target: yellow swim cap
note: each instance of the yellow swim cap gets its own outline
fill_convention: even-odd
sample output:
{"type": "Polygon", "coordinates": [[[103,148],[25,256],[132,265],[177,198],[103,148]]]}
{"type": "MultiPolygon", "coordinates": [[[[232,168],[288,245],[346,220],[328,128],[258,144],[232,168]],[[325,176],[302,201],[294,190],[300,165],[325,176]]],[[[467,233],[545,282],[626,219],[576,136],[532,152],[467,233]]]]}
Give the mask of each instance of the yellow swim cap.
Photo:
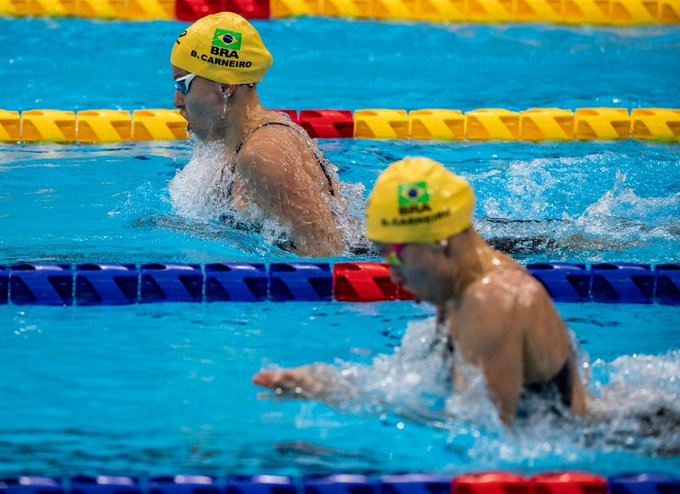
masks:
{"type": "Polygon", "coordinates": [[[472,214],[474,206],[474,195],[471,187],[466,180],[450,172],[441,164],[428,158],[414,157],[394,162],[380,174],[369,197],[366,210],[366,225],[368,239],[384,243],[427,243],[445,239],[468,228],[472,223],[472,214]]]}
{"type": "Polygon", "coordinates": [[[172,49],[171,62],[174,66],[209,80],[225,84],[247,84],[259,82],[272,63],[273,58],[264,45],[259,34],[247,20],[237,14],[229,12],[222,12],[201,18],[179,35],[172,49]]]}

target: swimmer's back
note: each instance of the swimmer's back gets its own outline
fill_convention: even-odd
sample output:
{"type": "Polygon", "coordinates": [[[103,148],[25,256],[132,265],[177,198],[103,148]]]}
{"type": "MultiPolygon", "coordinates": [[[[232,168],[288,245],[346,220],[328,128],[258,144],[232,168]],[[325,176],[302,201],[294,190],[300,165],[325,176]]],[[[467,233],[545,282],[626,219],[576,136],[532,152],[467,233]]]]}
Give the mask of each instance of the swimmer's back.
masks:
{"type": "MultiPolygon", "coordinates": [[[[523,365],[521,369],[521,382],[526,391],[544,389],[543,384],[549,384],[567,367],[570,371],[570,408],[577,414],[585,414],[585,393],[577,369],[576,360],[566,328],[549,295],[543,286],[523,267],[508,256],[500,254],[495,258],[494,267],[487,272],[485,277],[472,283],[465,297],[470,297],[479,308],[487,307],[484,301],[494,300],[496,305],[495,309],[505,320],[497,320],[490,326],[498,329],[496,334],[491,334],[491,340],[518,350],[523,365]]],[[[472,333],[471,338],[478,338],[472,333]]]]}
{"type": "Polygon", "coordinates": [[[242,152],[248,152],[249,147],[260,145],[267,141],[272,144],[281,143],[277,148],[280,153],[290,154],[293,159],[312,180],[318,190],[331,195],[337,195],[338,187],[337,179],[331,169],[332,165],[323,155],[314,142],[307,135],[305,130],[293,122],[286,116],[278,112],[268,111],[266,119],[260,123],[245,136],[243,140],[236,148],[237,156],[242,152]]]}
{"type": "Polygon", "coordinates": [[[568,394],[560,397],[564,404],[579,415],[585,414],[585,392],[578,372],[576,356],[563,320],[552,302],[551,297],[540,282],[533,277],[528,271],[513,260],[518,269],[506,271],[506,283],[524,288],[515,294],[518,311],[517,315],[521,321],[521,332],[524,349],[524,387],[527,392],[538,392],[554,386],[559,394],[568,394]],[[558,382],[566,379],[570,382],[558,382]]]}
{"type": "Polygon", "coordinates": [[[342,238],[329,202],[334,183],[328,179],[314,152],[315,143],[303,139],[303,130],[275,112],[267,112],[253,127],[254,131],[245,135],[236,157],[233,192],[234,200],[239,199],[243,204],[252,201],[259,207],[266,217],[279,219],[291,229],[290,245],[294,246],[294,252],[306,256],[324,257],[339,254],[342,250],[342,238]],[[259,125],[267,122],[281,122],[281,124],[259,125]]]}

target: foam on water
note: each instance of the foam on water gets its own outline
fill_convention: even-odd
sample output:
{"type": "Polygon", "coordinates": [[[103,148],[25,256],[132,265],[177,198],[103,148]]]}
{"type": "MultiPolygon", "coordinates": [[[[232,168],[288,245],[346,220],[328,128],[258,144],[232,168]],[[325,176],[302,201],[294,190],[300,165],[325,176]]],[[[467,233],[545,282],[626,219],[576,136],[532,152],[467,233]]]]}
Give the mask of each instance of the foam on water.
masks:
{"type": "Polygon", "coordinates": [[[202,222],[218,219],[224,212],[225,204],[223,199],[227,194],[233,181],[232,167],[227,165],[234,162],[235,156],[218,143],[194,140],[191,159],[175,176],[168,184],[168,189],[173,208],[177,215],[192,220],[202,222]]]}
{"type": "Polygon", "coordinates": [[[578,256],[582,261],[602,259],[602,255],[614,255],[620,251],[635,248],[660,250],[666,256],[658,256],[652,262],[667,262],[678,254],[675,246],[680,238],[680,194],[671,187],[660,187],[656,196],[642,195],[639,191],[645,176],[636,176],[634,180],[629,180],[629,174],[644,172],[624,167],[629,158],[609,152],[578,157],[539,158],[526,161],[513,161],[507,170],[479,173],[470,176],[480,190],[476,226],[485,239],[501,239],[512,248],[511,254],[550,252],[556,259],[578,256]],[[484,181],[490,183],[494,190],[503,190],[502,194],[486,194],[484,181]]]}
{"type": "Polygon", "coordinates": [[[587,234],[601,236],[612,236],[612,240],[629,241],[649,241],[657,237],[668,239],[677,239],[680,234],[680,192],[666,196],[656,197],[641,197],[636,194],[634,189],[626,186],[626,174],[617,171],[616,181],[613,187],[607,191],[595,202],[587,207],[583,214],[574,220],[575,227],[587,234]]]}
{"type": "Polygon", "coordinates": [[[589,404],[590,408],[599,421],[584,432],[592,436],[591,440],[603,447],[620,447],[668,456],[680,456],[680,351],[675,350],[661,355],[625,355],[617,358],[611,362],[597,361],[593,363],[593,374],[599,376],[592,384],[593,396],[589,404]]]}

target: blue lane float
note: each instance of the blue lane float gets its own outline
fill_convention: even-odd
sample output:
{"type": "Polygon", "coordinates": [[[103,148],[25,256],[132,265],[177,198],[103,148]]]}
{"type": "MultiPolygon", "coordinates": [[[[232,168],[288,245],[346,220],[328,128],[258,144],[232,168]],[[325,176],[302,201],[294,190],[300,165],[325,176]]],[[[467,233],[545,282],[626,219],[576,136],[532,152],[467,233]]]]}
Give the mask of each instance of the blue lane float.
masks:
{"type": "MultiPolygon", "coordinates": [[[[268,266],[262,263],[186,264],[105,264],[49,265],[25,263],[6,267],[0,266],[0,304],[33,305],[120,305],[138,303],[235,301],[241,302],[274,301],[334,301],[336,280],[333,266],[327,263],[272,263],[268,266]]],[[[591,265],[563,263],[536,263],[527,265],[529,272],[540,281],[556,302],[590,302],[680,305],[680,264],[660,264],[653,268],[646,264],[620,263],[604,263],[591,265]]],[[[372,276],[371,270],[364,270],[355,276],[372,276]]],[[[376,267],[386,270],[383,264],[374,263],[376,267]]],[[[372,297],[361,301],[377,301],[372,297]]],[[[385,300],[394,299],[385,294],[385,300]]]]}
{"type": "Polygon", "coordinates": [[[0,479],[0,493],[7,494],[64,494],[65,492],[61,482],[53,478],[37,477],[17,477],[19,478],[0,479]]]}
{"type": "Polygon", "coordinates": [[[378,481],[362,475],[342,474],[322,477],[312,477],[304,479],[304,494],[378,494],[380,485],[378,481]]]}
{"type": "Polygon", "coordinates": [[[533,263],[526,266],[528,270],[536,279],[540,281],[554,300],[562,302],[584,302],[589,300],[592,274],[584,264],[556,263],[533,263]]]}
{"type": "Polygon", "coordinates": [[[142,494],[142,488],[138,480],[130,477],[106,476],[89,477],[80,476],[71,479],[68,494],[142,494]]]}
{"type": "Polygon", "coordinates": [[[391,475],[381,477],[381,488],[380,492],[386,494],[449,494],[451,491],[451,485],[452,479],[446,476],[429,474],[406,474],[402,475],[391,475]]]}
{"type": "Polygon", "coordinates": [[[296,480],[288,476],[266,475],[256,475],[254,476],[232,476],[226,479],[226,494],[296,494],[299,492],[296,480]]]}
{"type": "Polygon", "coordinates": [[[647,264],[621,263],[603,263],[591,265],[592,278],[591,293],[594,301],[610,303],[629,303],[652,304],[654,297],[654,291],[656,280],[656,275],[647,264]]]}
{"type": "Polygon", "coordinates": [[[134,264],[77,264],[75,271],[75,300],[78,305],[119,305],[135,303],[138,299],[139,273],[134,264]]]}
{"type": "Polygon", "coordinates": [[[652,473],[626,473],[612,476],[608,480],[609,494],[676,494],[680,493],[680,484],[679,479],[668,474],[652,473]]]}
{"type": "Polygon", "coordinates": [[[9,295],[9,272],[6,266],[0,266],[0,304],[7,304],[9,295]]]}
{"type": "Polygon", "coordinates": [[[655,266],[655,271],[657,275],[657,280],[655,296],[658,302],[664,304],[669,304],[680,305],[680,264],[663,264],[655,266]]]}
{"type": "Polygon", "coordinates": [[[179,475],[172,477],[157,477],[149,480],[148,489],[148,494],[221,494],[221,489],[213,478],[208,476],[190,475],[179,475]]]}
{"type": "Polygon", "coordinates": [[[260,263],[254,264],[242,263],[233,263],[229,264],[206,264],[205,269],[205,293],[206,301],[239,301],[246,302],[263,301],[268,298],[269,278],[265,264],[260,263]]]}
{"type": "Polygon", "coordinates": [[[192,264],[155,264],[143,264],[140,268],[140,283],[139,302],[144,303],[169,302],[203,302],[203,288],[204,276],[200,265],[192,264]]]}
{"type": "Polygon", "coordinates": [[[270,285],[270,300],[275,301],[329,301],[333,299],[333,278],[330,264],[296,263],[272,263],[269,271],[270,285]]]}
{"type": "Polygon", "coordinates": [[[9,298],[11,302],[17,305],[71,305],[73,301],[73,273],[70,265],[45,265],[28,263],[11,266],[9,273],[9,298]]]}

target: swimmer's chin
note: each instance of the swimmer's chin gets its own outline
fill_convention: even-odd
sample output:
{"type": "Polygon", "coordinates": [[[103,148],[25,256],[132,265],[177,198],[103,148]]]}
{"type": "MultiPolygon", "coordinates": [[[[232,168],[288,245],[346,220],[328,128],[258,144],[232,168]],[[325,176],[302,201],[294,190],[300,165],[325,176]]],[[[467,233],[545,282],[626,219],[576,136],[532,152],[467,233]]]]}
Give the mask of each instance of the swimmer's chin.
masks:
{"type": "Polygon", "coordinates": [[[406,285],[402,284],[401,283],[400,288],[403,290],[409,292],[413,296],[413,300],[415,304],[419,304],[423,301],[422,299],[411,292],[406,285]]]}

